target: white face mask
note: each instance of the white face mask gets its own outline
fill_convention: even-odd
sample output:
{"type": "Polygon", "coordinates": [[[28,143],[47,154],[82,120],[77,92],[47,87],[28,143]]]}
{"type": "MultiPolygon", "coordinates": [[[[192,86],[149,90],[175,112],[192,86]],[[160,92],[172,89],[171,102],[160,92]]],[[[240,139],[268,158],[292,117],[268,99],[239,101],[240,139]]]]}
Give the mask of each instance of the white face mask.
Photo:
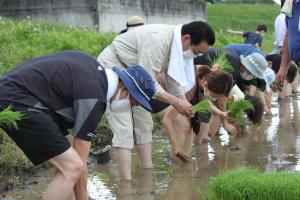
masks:
{"type": "Polygon", "coordinates": [[[207,89],[204,89],[204,96],[210,100],[210,101],[215,102],[219,99],[216,97],[212,97],[207,89]]]}
{"type": "Polygon", "coordinates": [[[128,97],[124,99],[120,99],[121,92],[120,88],[118,92],[118,93],[115,98],[110,105],[110,108],[112,112],[127,112],[131,110],[131,106],[130,101],[128,97]]]}
{"type": "Polygon", "coordinates": [[[183,51],[183,57],[186,59],[192,59],[198,56],[199,55],[194,54],[194,53],[190,48],[189,50],[183,51]]]}
{"type": "Polygon", "coordinates": [[[247,73],[248,72],[242,72],[244,73],[240,73],[241,77],[245,80],[250,80],[254,78],[252,75],[247,73]]]}

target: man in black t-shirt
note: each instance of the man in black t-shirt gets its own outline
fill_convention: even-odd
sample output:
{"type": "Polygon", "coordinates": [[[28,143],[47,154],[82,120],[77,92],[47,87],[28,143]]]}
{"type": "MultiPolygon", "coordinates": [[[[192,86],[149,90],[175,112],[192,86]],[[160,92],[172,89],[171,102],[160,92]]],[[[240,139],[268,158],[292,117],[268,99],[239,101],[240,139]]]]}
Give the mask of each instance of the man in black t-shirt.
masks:
{"type": "Polygon", "coordinates": [[[18,129],[1,126],[35,165],[48,161],[57,169],[54,178],[47,188],[44,199],[70,199],[74,191],[76,199],[87,200],[87,168],[86,164],[93,132],[106,109],[106,102],[110,101],[112,110],[117,111],[131,108],[131,106],[140,105],[151,112],[149,101],[155,92],[154,84],[150,75],[140,66],[132,66],[127,71],[116,68],[104,70],[94,58],[79,51],[65,51],[29,60],[19,65],[0,78],[0,111],[10,105],[17,111],[24,113],[25,117],[18,122],[18,129]],[[65,136],[71,127],[74,138],[71,145],[65,136]]]}
{"type": "Polygon", "coordinates": [[[252,44],[256,46],[258,48],[260,48],[262,44],[263,37],[267,31],[267,29],[266,25],[262,24],[263,25],[258,25],[255,32],[245,32],[241,31],[227,30],[227,32],[234,34],[243,36],[245,39],[244,43],[247,44],[252,44]]]}

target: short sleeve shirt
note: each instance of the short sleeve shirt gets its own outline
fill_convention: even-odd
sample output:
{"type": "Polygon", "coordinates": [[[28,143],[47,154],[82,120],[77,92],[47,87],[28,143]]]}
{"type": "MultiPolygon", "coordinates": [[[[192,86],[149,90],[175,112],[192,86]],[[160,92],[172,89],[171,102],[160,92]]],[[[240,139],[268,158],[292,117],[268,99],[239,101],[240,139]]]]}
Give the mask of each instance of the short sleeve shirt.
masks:
{"type": "Polygon", "coordinates": [[[262,36],[254,32],[244,32],[243,37],[245,37],[245,39],[244,43],[246,44],[250,44],[254,45],[259,44],[260,47],[262,44],[262,36]]]}
{"type": "Polygon", "coordinates": [[[232,45],[228,45],[224,47],[226,49],[230,51],[232,51],[236,53],[236,54],[240,56],[241,55],[245,56],[245,57],[253,53],[259,53],[263,55],[264,56],[265,56],[263,52],[255,46],[251,44],[230,44],[232,45]]]}
{"type": "Polygon", "coordinates": [[[0,101],[5,101],[18,103],[32,107],[46,110],[52,113],[59,118],[58,123],[63,132],[67,129],[73,128],[72,134],[77,137],[88,141],[92,138],[92,133],[99,122],[102,115],[105,110],[107,89],[108,85],[105,72],[96,60],[92,57],[80,51],[66,51],[37,58],[30,60],[19,65],[2,77],[0,79],[0,101]]]}

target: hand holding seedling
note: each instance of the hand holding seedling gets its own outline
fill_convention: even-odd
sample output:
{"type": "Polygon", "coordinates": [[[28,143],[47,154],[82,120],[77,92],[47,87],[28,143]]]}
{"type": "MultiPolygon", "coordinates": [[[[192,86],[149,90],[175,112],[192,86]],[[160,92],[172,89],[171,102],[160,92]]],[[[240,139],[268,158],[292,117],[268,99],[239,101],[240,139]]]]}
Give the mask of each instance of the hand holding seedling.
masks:
{"type": "Polygon", "coordinates": [[[234,118],[236,123],[239,124],[243,124],[244,122],[244,116],[243,116],[245,111],[247,110],[254,109],[253,105],[250,101],[242,99],[231,102],[228,102],[227,108],[228,110],[228,114],[234,118]]]}
{"type": "Polygon", "coordinates": [[[212,71],[216,71],[220,70],[220,66],[217,64],[212,64],[211,69],[212,67],[212,71]]]}
{"type": "Polygon", "coordinates": [[[192,105],[187,101],[182,99],[177,98],[179,99],[177,101],[175,105],[174,103],[174,106],[179,113],[188,117],[193,117],[194,113],[192,109],[192,105]]]}
{"type": "Polygon", "coordinates": [[[232,65],[228,61],[226,57],[226,52],[221,52],[223,53],[220,53],[216,59],[212,61],[211,66],[212,66],[212,70],[214,71],[219,70],[223,70],[229,72],[229,73],[233,73],[234,71],[234,69],[232,65]]]}

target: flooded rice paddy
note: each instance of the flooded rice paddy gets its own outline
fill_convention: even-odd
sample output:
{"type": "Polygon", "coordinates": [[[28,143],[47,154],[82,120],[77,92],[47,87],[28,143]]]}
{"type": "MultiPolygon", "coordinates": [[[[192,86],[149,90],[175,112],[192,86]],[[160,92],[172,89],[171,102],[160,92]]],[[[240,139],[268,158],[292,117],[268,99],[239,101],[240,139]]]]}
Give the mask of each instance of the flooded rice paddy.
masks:
{"type": "MultiPolygon", "coordinates": [[[[99,165],[95,164],[90,166],[90,170],[88,184],[88,190],[91,198],[98,200],[114,200],[116,199],[127,200],[139,199],[144,200],[152,200],[156,199],[163,200],[188,200],[205,199],[208,188],[208,182],[210,178],[217,175],[220,171],[230,169],[248,166],[252,166],[258,168],[263,171],[278,171],[283,170],[296,171],[300,171],[300,92],[289,98],[285,102],[280,105],[275,100],[272,105],[272,116],[266,116],[263,121],[259,126],[249,126],[249,134],[237,137],[229,136],[223,129],[220,136],[212,139],[207,144],[195,145],[193,147],[191,162],[185,163],[171,161],[169,157],[169,147],[167,139],[160,130],[154,133],[153,152],[154,170],[143,170],[138,167],[138,161],[136,153],[134,156],[132,169],[133,173],[133,180],[130,182],[120,181],[117,171],[116,165],[114,161],[106,165],[99,165]]],[[[52,172],[50,169],[29,181],[34,184],[27,184],[22,187],[0,195],[0,199],[11,199],[34,200],[41,199],[47,183],[51,180],[52,172]]]]}

